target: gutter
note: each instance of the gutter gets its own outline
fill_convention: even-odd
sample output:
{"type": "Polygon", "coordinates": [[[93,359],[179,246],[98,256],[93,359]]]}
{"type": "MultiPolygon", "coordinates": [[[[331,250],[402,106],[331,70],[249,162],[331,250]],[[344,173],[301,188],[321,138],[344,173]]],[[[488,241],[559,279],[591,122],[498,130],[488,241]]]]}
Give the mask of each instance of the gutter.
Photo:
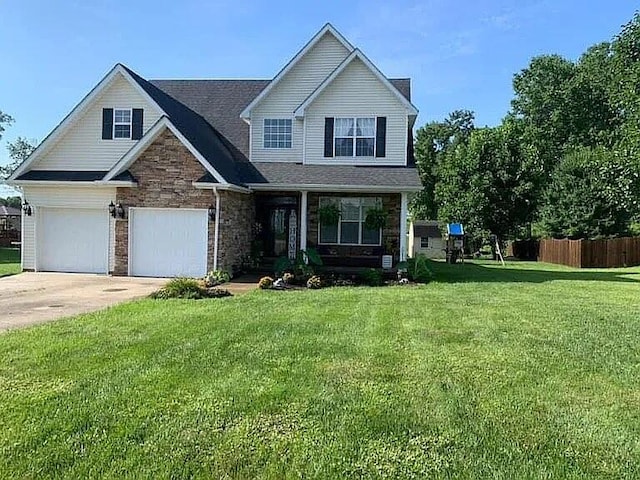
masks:
{"type": "Polygon", "coordinates": [[[213,270],[218,270],[218,254],[219,232],[220,210],[220,204],[221,198],[216,186],[214,186],[213,191],[216,200],[215,211],[214,237],[214,251],[213,266],[213,270]]]}

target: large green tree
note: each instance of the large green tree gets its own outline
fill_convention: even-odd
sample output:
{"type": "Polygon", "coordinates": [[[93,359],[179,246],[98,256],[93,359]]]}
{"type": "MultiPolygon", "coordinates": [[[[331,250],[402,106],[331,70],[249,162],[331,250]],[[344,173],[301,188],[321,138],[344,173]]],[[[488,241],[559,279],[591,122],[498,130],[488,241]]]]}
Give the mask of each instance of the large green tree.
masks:
{"type": "Polygon", "coordinates": [[[467,110],[457,110],[450,113],[444,121],[427,123],[417,131],[414,152],[417,166],[424,189],[414,198],[412,205],[412,215],[416,218],[426,218],[433,219],[438,217],[438,206],[435,201],[435,190],[438,179],[438,167],[446,153],[457,145],[466,142],[469,136],[474,129],[474,113],[467,110]]]}
{"type": "Polygon", "coordinates": [[[438,166],[435,201],[438,206],[438,219],[444,222],[461,221],[472,236],[480,238],[491,232],[503,239],[517,234],[521,227],[531,222],[536,206],[541,176],[543,170],[534,149],[520,142],[521,129],[516,121],[509,121],[500,127],[476,129],[469,134],[468,141],[459,143],[447,152],[438,166]]]}
{"type": "Polygon", "coordinates": [[[5,130],[5,126],[9,125],[13,122],[13,118],[9,115],[5,113],[0,110],[0,140],[2,137],[2,135],[5,130]]]}
{"type": "Polygon", "coordinates": [[[640,200],[640,176],[635,162],[628,156],[600,147],[595,148],[581,147],[567,155],[554,171],[551,182],[546,190],[540,214],[540,226],[544,234],[553,237],[590,238],[623,234],[627,232],[640,200]]]}
{"type": "Polygon", "coordinates": [[[29,140],[23,137],[19,137],[13,142],[8,143],[9,156],[11,160],[9,164],[4,166],[0,166],[0,179],[9,177],[10,174],[23,162],[28,158],[35,149],[37,145],[36,140],[29,140]]]}

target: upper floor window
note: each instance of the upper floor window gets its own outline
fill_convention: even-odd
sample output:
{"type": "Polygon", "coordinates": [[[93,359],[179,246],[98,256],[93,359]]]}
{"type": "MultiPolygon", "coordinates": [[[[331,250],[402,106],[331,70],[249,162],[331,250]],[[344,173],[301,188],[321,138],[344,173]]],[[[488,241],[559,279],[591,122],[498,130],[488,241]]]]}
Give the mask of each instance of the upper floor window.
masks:
{"type": "Polygon", "coordinates": [[[376,122],[374,117],[369,118],[335,118],[334,129],[334,155],[337,157],[373,157],[375,153],[376,133],[376,122]]]}
{"type": "Polygon", "coordinates": [[[131,109],[114,109],[113,134],[113,138],[118,138],[131,139],[131,124],[132,126],[131,109]]]}
{"type": "Polygon", "coordinates": [[[272,148],[277,149],[292,148],[292,119],[264,119],[264,148],[272,148]]]}

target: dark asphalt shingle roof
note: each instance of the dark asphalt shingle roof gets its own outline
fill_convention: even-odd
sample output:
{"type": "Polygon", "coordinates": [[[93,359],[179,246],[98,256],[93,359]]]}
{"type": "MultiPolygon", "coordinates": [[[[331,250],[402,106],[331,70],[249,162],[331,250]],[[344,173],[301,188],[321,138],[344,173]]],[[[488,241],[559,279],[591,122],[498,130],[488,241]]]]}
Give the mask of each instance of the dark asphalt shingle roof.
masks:
{"type": "Polygon", "coordinates": [[[17,208],[1,205],[0,206],[0,216],[21,216],[21,210],[17,209],[17,208]]]}
{"type": "Polygon", "coordinates": [[[439,238],[443,236],[438,226],[432,225],[414,225],[414,237],[421,237],[425,238],[428,237],[435,238],[439,238]]]}
{"type": "MultiPolygon", "coordinates": [[[[52,181],[89,182],[102,180],[108,172],[106,171],[78,171],[44,170],[31,170],[19,176],[17,180],[52,181]]],[[[135,179],[127,169],[112,179],[115,181],[130,181],[135,182],[135,179]]]]}
{"type": "Polygon", "coordinates": [[[324,185],[329,184],[343,186],[359,186],[368,185],[394,187],[399,186],[420,187],[421,183],[416,169],[407,167],[390,167],[335,165],[305,165],[296,163],[274,162],[254,162],[252,165],[258,174],[252,178],[247,177],[247,183],[267,183],[287,185],[324,185]]]}
{"type": "MultiPolygon", "coordinates": [[[[257,164],[249,162],[249,127],[240,117],[241,112],[270,82],[270,80],[155,80],[147,81],[131,70],[127,69],[136,82],[152,97],[165,112],[174,125],[205,158],[228,182],[239,185],[251,183],[366,185],[405,186],[421,186],[415,168],[397,167],[382,167],[318,166],[284,163],[257,164]]],[[[410,79],[390,79],[391,83],[410,101],[410,79]]],[[[409,165],[413,165],[412,147],[408,149],[409,165]]],[[[210,175],[199,181],[215,181],[210,175]]]]}

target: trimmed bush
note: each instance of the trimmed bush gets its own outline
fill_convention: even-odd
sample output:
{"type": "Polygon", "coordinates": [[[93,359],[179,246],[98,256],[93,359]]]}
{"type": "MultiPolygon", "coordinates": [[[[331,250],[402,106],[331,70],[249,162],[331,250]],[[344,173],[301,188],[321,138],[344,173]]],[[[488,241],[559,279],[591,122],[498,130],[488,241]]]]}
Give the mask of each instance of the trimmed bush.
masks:
{"type": "Polygon", "coordinates": [[[204,278],[205,285],[208,287],[214,287],[228,282],[232,279],[230,273],[224,270],[215,270],[207,273],[207,274],[204,278]]]}
{"type": "Polygon", "coordinates": [[[191,278],[176,278],[171,280],[163,287],[150,295],[150,298],[159,299],[194,299],[217,298],[231,296],[231,294],[227,289],[213,288],[208,288],[203,281],[191,278]]]}
{"type": "Polygon", "coordinates": [[[414,257],[407,259],[406,263],[407,277],[412,281],[418,283],[427,283],[431,281],[433,277],[433,273],[429,267],[429,259],[423,254],[419,254],[414,257]]]}
{"type": "Polygon", "coordinates": [[[272,277],[266,276],[260,279],[258,283],[258,287],[261,289],[271,289],[273,286],[274,280],[272,277]]]}
{"type": "Polygon", "coordinates": [[[313,275],[307,282],[307,288],[312,289],[318,289],[322,288],[322,281],[320,277],[316,275],[313,275]]]}
{"type": "Polygon", "coordinates": [[[366,285],[376,287],[374,286],[379,286],[383,285],[383,276],[382,271],[372,268],[359,273],[359,278],[362,283],[366,285]]]}

